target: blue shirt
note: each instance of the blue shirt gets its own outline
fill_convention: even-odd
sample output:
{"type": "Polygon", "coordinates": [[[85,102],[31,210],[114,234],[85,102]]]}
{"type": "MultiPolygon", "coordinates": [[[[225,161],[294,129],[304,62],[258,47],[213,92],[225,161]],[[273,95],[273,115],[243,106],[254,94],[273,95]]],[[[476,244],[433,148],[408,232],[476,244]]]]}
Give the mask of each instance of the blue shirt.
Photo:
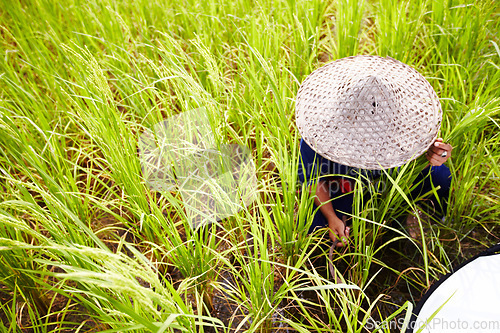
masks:
{"type": "Polygon", "coordinates": [[[315,183],[320,179],[327,177],[338,177],[347,176],[357,178],[360,174],[363,179],[373,179],[378,177],[383,173],[379,170],[368,170],[351,167],[334,162],[318,154],[301,138],[300,145],[300,153],[298,171],[298,175],[301,182],[306,182],[309,186],[315,183]]]}

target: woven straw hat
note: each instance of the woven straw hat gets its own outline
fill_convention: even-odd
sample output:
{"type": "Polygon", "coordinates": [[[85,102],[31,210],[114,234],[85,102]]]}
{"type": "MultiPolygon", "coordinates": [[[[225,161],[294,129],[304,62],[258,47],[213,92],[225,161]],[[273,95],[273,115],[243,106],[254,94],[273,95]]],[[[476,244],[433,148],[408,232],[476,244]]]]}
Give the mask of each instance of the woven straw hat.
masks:
{"type": "Polygon", "coordinates": [[[316,70],[308,76],[299,89],[296,104],[296,122],[302,138],[319,154],[328,159],[348,166],[366,169],[385,169],[399,166],[419,156],[427,150],[437,137],[442,118],[441,105],[435,92],[427,80],[413,68],[389,57],[359,55],[336,60],[316,70]]]}

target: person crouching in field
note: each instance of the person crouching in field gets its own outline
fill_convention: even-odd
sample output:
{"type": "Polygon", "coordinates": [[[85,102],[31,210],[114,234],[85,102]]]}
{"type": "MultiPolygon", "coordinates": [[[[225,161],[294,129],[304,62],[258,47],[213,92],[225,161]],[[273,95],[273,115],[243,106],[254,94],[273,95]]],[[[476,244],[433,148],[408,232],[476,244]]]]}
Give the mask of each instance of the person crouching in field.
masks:
{"type": "Polygon", "coordinates": [[[296,122],[302,138],[300,142],[299,179],[315,190],[312,224],[309,231],[329,227],[329,238],[338,246],[347,245],[349,235],[349,217],[352,212],[354,183],[352,178],[360,175],[371,180],[381,176],[383,169],[397,168],[425,153],[429,164],[418,176],[416,181],[419,185],[409,194],[414,199],[435,187],[440,200],[434,197],[430,199],[438,214],[445,215],[451,179],[450,170],[444,163],[451,157],[452,146],[437,138],[442,118],[442,112],[438,97],[429,83],[414,69],[394,59],[374,56],[356,56],[337,60],[318,69],[308,76],[299,89],[296,105],[296,122]]]}

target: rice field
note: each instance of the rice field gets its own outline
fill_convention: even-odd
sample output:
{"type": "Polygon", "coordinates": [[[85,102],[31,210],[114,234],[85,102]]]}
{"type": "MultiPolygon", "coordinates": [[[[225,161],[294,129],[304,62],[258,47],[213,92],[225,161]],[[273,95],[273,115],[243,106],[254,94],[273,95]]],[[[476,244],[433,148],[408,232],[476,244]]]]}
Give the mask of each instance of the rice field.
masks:
{"type": "MultiPolygon", "coordinates": [[[[500,39],[500,3],[493,0],[403,0],[306,0],[158,1],[0,0],[0,330],[8,332],[404,332],[415,303],[434,281],[463,261],[500,240],[500,39]],[[410,238],[403,221],[419,205],[406,196],[417,174],[426,162],[424,156],[406,165],[397,173],[382,176],[383,187],[356,188],[350,245],[332,256],[336,277],[328,267],[328,235],[325,230],[307,236],[313,199],[297,179],[299,135],[294,120],[294,103],[298,88],[307,75],[331,60],[359,54],[389,56],[414,67],[429,81],[440,98],[443,110],[441,136],[455,148],[448,163],[453,176],[448,213],[443,221],[429,216],[420,219],[421,238],[410,238]],[[207,119],[215,146],[232,145],[246,151],[253,178],[244,185],[252,190],[253,199],[221,219],[204,216],[211,222],[193,226],[190,206],[179,187],[153,188],[148,182],[141,159],[140,138],[159,123],[190,111],[189,119],[207,119]]],[[[222,197],[214,204],[225,204],[222,197]]]]}

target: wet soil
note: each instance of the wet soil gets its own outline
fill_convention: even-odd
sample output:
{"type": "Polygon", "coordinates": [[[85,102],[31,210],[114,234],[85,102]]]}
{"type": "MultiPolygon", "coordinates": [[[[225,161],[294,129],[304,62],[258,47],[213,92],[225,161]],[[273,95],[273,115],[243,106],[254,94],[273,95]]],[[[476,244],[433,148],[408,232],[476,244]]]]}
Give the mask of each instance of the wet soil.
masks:
{"type": "MultiPolygon", "coordinates": [[[[108,328],[105,325],[95,322],[85,308],[61,294],[50,293],[46,294],[49,306],[46,315],[41,315],[39,325],[43,325],[47,332],[55,331],[63,333],[64,332],[70,333],[75,331],[82,332],[96,332],[108,328]]],[[[24,301],[17,301],[14,305],[12,293],[8,292],[4,286],[0,286],[0,302],[3,306],[7,306],[15,311],[15,319],[8,318],[4,311],[0,311],[0,321],[3,326],[7,328],[9,332],[15,332],[32,333],[40,331],[33,329],[33,325],[37,323],[31,323],[29,311],[38,311],[24,301]]]]}

